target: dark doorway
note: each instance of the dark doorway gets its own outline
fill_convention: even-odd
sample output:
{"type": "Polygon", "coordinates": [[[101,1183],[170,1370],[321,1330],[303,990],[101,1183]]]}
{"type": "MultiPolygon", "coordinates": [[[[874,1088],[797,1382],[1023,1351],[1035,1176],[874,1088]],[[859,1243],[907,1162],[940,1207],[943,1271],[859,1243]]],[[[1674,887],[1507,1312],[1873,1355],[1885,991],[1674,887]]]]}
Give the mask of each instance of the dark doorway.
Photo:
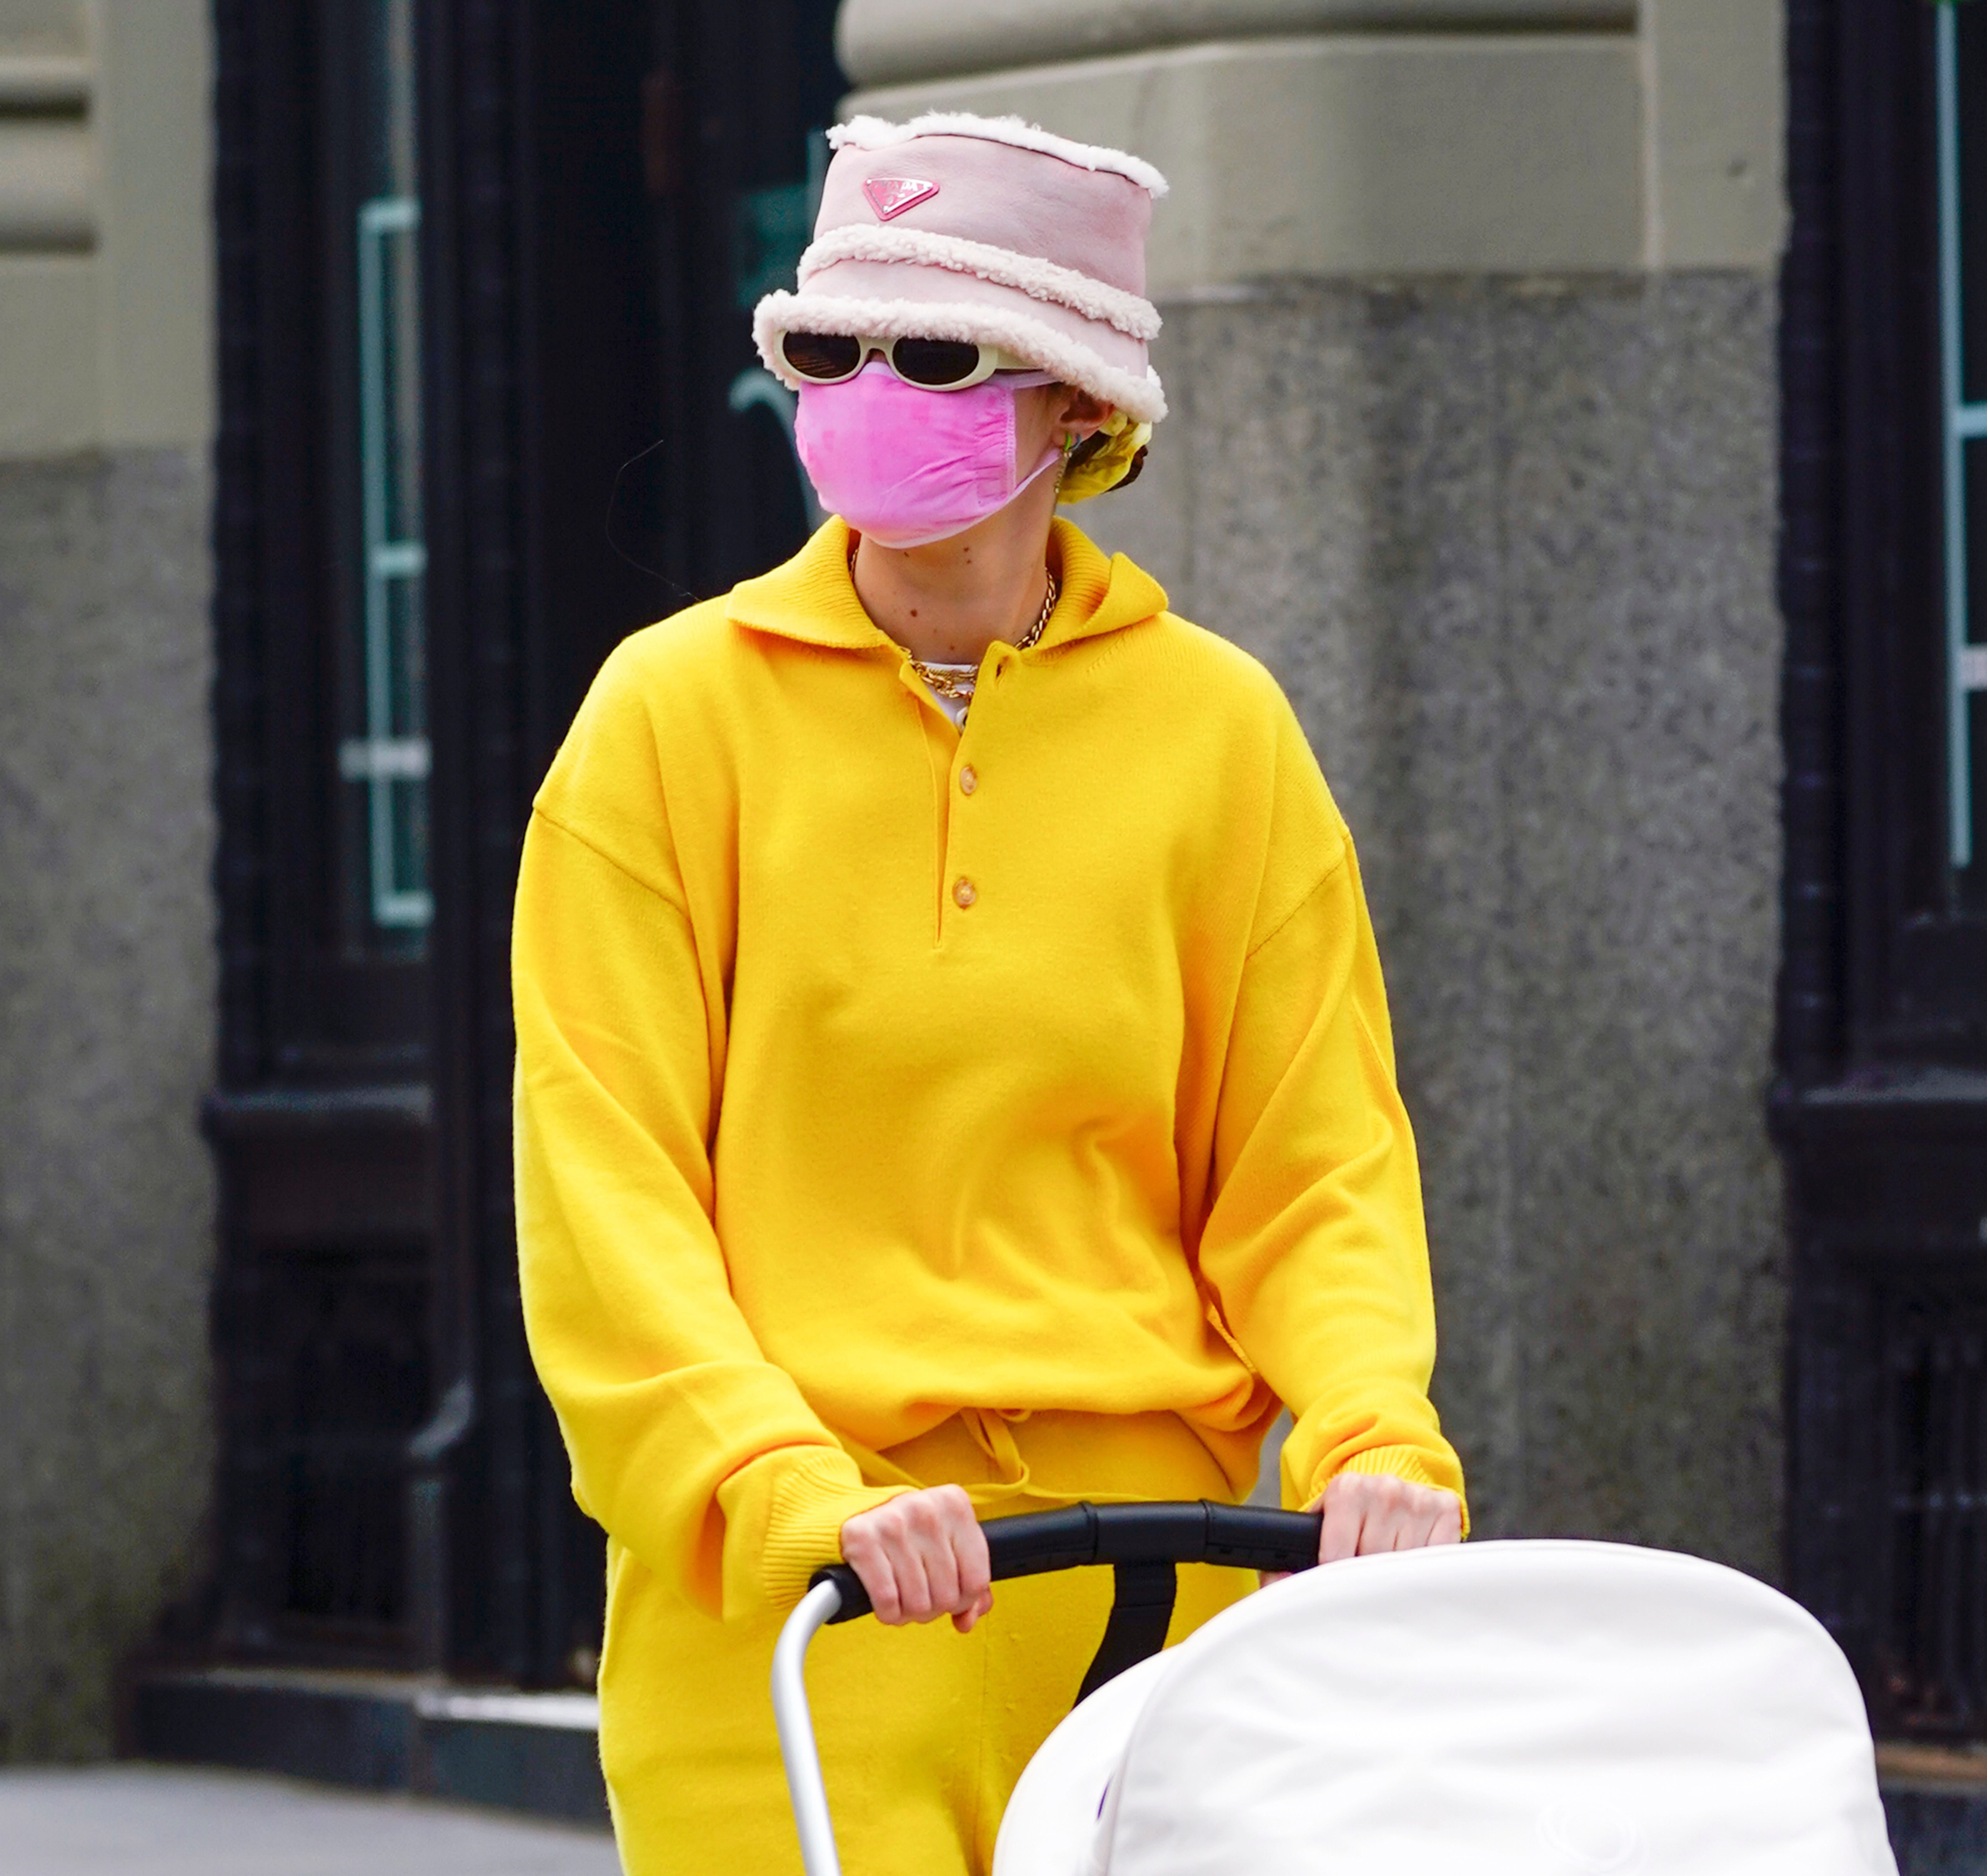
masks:
{"type": "Polygon", "coordinates": [[[223,1036],[208,1126],[223,1170],[224,1216],[214,1332],[223,1380],[223,1493],[213,1644],[234,1658],[439,1667],[541,1686],[589,1681],[600,1639],[601,1539],[572,1506],[556,1429],[531,1373],[518,1311],[509,1178],[508,917],[516,859],[531,794],[598,664],[626,633],[792,552],[807,517],[778,400],[755,381],[745,300],[791,270],[809,218],[810,160],[840,89],[825,0],[219,0],[216,95],[222,396],[216,530],[223,1036]]]}
{"type": "Polygon", "coordinates": [[[1789,630],[1784,691],[1786,872],[1776,1126],[1787,1165],[1793,1253],[1787,1569],[1790,1588],[1829,1625],[1857,1668],[1881,1733],[1987,1739],[1987,908],[1977,822],[1987,805],[1987,7],[1793,0],[1789,8],[1790,249],[1783,284],[1782,599],[1789,630]]]}

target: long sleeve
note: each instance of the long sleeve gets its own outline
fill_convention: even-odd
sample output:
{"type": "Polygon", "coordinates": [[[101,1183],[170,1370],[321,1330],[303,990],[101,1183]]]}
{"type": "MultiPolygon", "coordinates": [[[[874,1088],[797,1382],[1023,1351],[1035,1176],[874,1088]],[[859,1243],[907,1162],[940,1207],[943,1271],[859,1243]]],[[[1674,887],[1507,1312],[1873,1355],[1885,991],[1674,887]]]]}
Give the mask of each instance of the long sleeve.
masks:
{"type": "Polygon", "coordinates": [[[709,1149],[722,1063],[723,1013],[663,848],[613,859],[541,809],[528,832],[517,904],[513,973],[518,1043],[515,1138],[521,1290],[529,1344],[568,1442],[580,1503],[620,1542],[686,1598],[727,1616],[796,1598],[813,1568],[837,1557],[842,1521],[894,1495],[869,1486],[787,1374],[766,1360],[734,1300],[717,1231],[709,1149]]]}
{"type": "Polygon", "coordinates": [[[1435,1350],[1433,1307],[1415,1146],[1397,1083],[1381,967],[1352,847],[1293,721],[1288,726],[1265,891],[1236,1000],[1215,1129],[1214,1202],[1201,1239],[1200,1263],[1230,1333],[1294,1416],[1282,1460],[1284,1501],[1306,1506],[1342,1470],[1392,1473],[1462,1493],[1462,1471],[1426,1395],[1435,1350]]]}

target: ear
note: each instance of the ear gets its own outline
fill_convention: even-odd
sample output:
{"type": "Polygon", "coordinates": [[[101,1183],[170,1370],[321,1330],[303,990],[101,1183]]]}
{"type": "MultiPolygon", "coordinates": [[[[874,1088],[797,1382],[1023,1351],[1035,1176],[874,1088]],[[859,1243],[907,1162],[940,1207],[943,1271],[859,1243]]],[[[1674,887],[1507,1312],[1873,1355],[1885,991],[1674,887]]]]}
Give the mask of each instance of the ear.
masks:
{"type": "Polygon", "coordinates": [[[1054,420],[1054,427],[1060,433],[1073,433],[1082,438],[1095,434],[1112,414],[1115,407],[1089,393],[1072,386],[1065,388],[1068,394],[1054,420]]]}

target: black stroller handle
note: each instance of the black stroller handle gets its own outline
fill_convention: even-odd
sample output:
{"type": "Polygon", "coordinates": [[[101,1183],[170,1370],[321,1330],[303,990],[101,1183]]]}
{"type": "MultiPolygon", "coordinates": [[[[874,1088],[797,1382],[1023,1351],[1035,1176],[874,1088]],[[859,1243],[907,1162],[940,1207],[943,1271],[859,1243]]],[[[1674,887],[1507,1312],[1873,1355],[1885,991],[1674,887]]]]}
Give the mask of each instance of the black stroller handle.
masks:
{"type": "MultiPolygon", "coordinates": [[[[1105,1564],[1114,1566],[1114,1601],[1103,1639],[1081,1686],[1079,1702],[1107,1681],[1163,1648],[1176,1595],[1176,1564],[1201,1563],[1262,1571],[1299,1571],[1317,1564],[1322,1516],[1201,1501],[1098,1506],[1085,1502],[1056,1510],[990,1520],[983,1523],[994,1581],[1105,1564]]],[[[832,1582],[842,1600],[828,1621],[838,1624],[873,1612],[868,1592],[852,1567],[838,1563],[816,1571],[809,1588],[832,1582]]]]}
{"type": "MultiPolygon", "coordinates": [[[[983,1523],[994,1579],[1000,1580],[1108,1564],[1115,1572],[1114,1601],[1102,1642],[1083,1680],[1078,1700],[1164,1647],[1176,1599],[1177,1564],[1203,1563],[1266,1571],[1299,1571],[1317,1564],[1322,1517],[1201,1501],[1097,1506],[1082,1502],[1058,1510],[989,1520],[983,1523]]],[[[815,1571],[805,1597],[787,1620],[774,1649],[771,1677],[774,1716],[807,1876],[841,1876],[808,1702],[804,1674],[805,1651],[821,1627],[873,1612],[868,1594],[853,1567],[839,1563],[815,1571]]]]}
{"type": "MultiPolygon", "coordinates": [[[[988,1544],[993,1581],[1000,1581],[1089,1566],[1203,1563],[1262,1571],[1298,1571],[1317,1563],[1322,1515],[1229,1505],[1204,1500],[1098,1506],[1085,1502],[1059,1510],[989,1520],[981,1525],[988,1544]]],[[[842,1623],[872,1612],[869,1594],[852,1567],[839,1563],[815,1571],[809,1587],[832,1581],[842,1594],[842,1606],[829,1623],[842,1623]]]]}

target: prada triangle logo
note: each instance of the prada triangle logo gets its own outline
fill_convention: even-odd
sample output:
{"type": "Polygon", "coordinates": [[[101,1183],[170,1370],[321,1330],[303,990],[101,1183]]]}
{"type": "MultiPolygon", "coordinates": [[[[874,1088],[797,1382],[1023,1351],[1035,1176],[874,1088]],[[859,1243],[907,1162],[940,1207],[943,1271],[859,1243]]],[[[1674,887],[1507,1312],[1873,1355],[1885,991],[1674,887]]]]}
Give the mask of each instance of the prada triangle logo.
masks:
{"type": "Polygon", "coordinates": [[[880,221],[887,221],[940,193],[937,183],[915,178],[878,177],[865,180],[862,185],[862,192],[880,221]]]}

